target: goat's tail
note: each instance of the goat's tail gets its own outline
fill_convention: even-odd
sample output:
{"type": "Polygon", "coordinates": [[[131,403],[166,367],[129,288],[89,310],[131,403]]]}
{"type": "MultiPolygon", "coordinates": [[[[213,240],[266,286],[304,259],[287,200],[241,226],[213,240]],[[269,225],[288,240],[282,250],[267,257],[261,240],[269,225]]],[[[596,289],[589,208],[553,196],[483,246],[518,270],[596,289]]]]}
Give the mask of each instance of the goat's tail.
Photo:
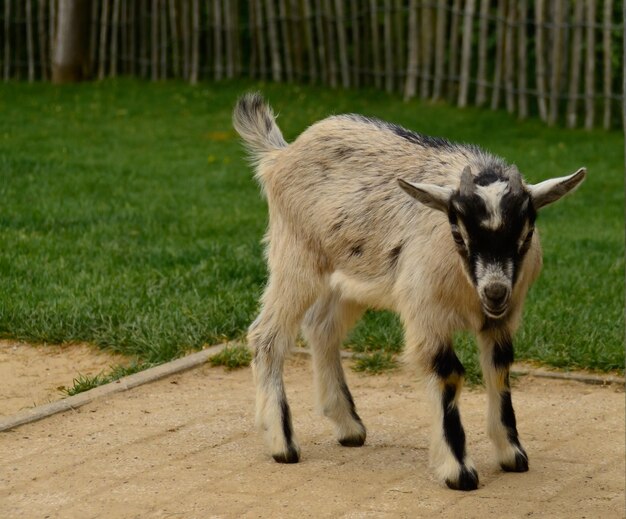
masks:
{"type": "Polygon", "coordinates": [[[275,121],[275,117],[271,108],[258,92],[244,94],[238,101],[233,112],[233,124],[235,129],[243,139],[253,161],[258,162],[263,154],[272,150],[284,148],[288,145],[275,121]]]}

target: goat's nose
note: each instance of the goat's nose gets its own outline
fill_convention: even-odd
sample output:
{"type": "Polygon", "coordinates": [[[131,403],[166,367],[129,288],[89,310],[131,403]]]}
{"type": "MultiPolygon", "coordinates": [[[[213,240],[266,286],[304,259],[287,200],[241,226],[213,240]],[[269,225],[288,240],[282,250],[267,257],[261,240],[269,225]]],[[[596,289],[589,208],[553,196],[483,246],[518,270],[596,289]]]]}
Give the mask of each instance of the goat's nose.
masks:
{"type": "Polygon", "coordinates": [[[498,308],[502,306],[506,301],[509,291],[507,285],[500,283],[491,283],[485,287],[484,292],[485,295],[493,307],[498,308]]]}

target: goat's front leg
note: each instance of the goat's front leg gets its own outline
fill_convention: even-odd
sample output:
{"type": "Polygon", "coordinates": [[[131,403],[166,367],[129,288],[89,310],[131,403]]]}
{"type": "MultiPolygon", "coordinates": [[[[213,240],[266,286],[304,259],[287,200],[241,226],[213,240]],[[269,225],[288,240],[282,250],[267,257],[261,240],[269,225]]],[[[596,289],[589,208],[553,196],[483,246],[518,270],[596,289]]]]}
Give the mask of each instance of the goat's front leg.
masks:
{"type": "Polygon", "coordinates": [[[431,346],[416,347],[415,352],[420,369],[425,376],[429,398],[432,403],[434,419],[431,448],[431,463],[438,478],[450,488],[457,490],[475,490],[478,486],[478,476],[471,459],[466,451],[465,433],[461,421],[458,402],[463,383],[465,370],[454,351],[450,342],[431,346]]]}
{"type": "Polygon", "coordinates": [[[492,331],[479,334],[479,341],[481,352],[481,363],[488,396],[488,434],[496,446],[497,460],[503,470],[515,472],[524,472],[528,470],[528,457],[519,440],[515,415],[512,404],[509,371],[514,358],[512,341],[509,332],[501,331],[492,331]]]}

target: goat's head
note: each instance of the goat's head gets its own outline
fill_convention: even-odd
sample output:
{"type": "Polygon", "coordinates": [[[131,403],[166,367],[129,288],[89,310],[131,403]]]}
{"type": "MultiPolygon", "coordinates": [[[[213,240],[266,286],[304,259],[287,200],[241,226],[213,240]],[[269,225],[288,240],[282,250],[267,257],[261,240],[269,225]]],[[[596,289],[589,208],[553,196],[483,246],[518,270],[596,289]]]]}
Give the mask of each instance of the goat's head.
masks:
{"type": "Polygon", "coordinates": [[[585,177],[586,171],[583,167],[572,175],[547,180],[535,185],[523,184],[520,173],[514,165],[505,171],[486,168],[474,177],[468,165],[462,172],[459,187],[455,189],[429,184],[408,182],[399,178],[399,183],[403,190],[420,202],[447,215],[449,221],[452,238],[461,257],[468,277],[476,289],[485,314],[492,319],[500,319],[507,314],[511,295],[523,259],[531,245],[537,210],[556,201],[577,187],[585,177]]]}

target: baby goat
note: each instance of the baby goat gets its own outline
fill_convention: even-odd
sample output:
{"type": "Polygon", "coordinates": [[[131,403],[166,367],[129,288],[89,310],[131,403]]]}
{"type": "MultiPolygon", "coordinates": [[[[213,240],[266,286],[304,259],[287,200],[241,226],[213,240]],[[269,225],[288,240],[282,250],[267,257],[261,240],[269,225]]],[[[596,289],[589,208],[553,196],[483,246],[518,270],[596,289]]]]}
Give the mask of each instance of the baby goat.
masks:
{"type": "Polygon", "coordinates": [[[405,355],[414,362],[426,383],[434,415],[431,461],[438,478],[452,489],[472,490],[478,487],[478,476],[467,450],[457,402],[465,370],[453,350],[452,337],[457,330],[468,329],[476,333],[488,396],[488,430],[496,448],[497,460],[504,471],[528,471],[528,457],[518,438],[509,382],[509,368],[513,361],[512,336],[519,325],[526,293],[542,268],[541,249],[535,227],[536,211],[576,188],[585,177],[585,170],[532,185],[525,183],[516,167],[474,146],[428,137],[389,123],[356,115],[333,116],[314,124],[290,144],[285,141],[270,108],[259,94],[247,94],[238,101],[233,114],[234,126],[247,145],[256,167],[256,176],[266,194],[269,208],[269,226],[266,237],[269,280],[263,296],[261,313],[249,329],[248,339],[255,352],[253,365],[257,390],[257,423],[264,431],[275,461],[295,464],[301,455],[293,430],[282,375],[285,356],[293,345],[300,327],[312,350],[317,399],[323,413],[333,421],[340,445],[362,446],[367,432],[357,412],[341,366],[339,348],[346,334],[368,307],[392,309],[400,314],[405,328],[405,355]]]}

